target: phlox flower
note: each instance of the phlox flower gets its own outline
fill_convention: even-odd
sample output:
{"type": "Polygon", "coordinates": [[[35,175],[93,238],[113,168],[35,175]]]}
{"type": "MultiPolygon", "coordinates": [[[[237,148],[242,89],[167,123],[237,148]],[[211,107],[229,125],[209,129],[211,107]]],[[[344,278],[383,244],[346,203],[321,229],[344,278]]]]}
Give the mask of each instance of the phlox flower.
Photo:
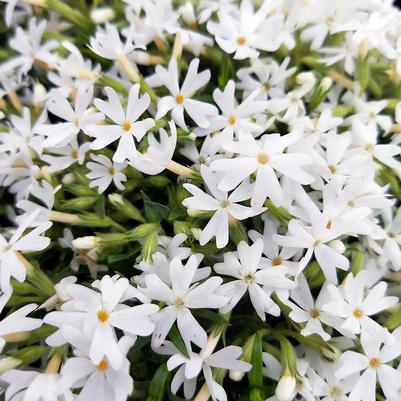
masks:
{"type": "Polygon", "coordinates": [[[126,108],[124,109],[115,90],[110,87],[106,87],[105,91],[108,97],[108,102],[97,98],[93,101],[96,107],[114,123],[102,125],[98,124],[93,124],[86,127],[85,133],[96,139],[91,144],[91,149],[99,150],[118,140],[118,145],[113,157],[113,161],[119,163],[123,162],[127,159],[134,159],[136,152],[135,138],[139,142],[144,136],[148,130],[152,128],[155,124],[153,118],[148,118],[138,121],[139,117],[147,110],[150,104],[150,96],[146,93],[139,98],[139,84],[135,84],[130,89],[126,108]]]}

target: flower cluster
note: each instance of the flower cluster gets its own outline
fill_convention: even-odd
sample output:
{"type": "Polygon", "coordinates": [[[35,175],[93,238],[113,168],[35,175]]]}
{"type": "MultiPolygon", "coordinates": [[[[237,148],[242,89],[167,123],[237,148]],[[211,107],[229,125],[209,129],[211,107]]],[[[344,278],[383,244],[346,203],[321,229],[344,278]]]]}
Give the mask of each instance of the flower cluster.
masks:
{"type": "Polygon", "coordinates": [[[120,1],[2,0],[0,72],[0,381],[6,401],[179,400],[212,401],[399,401],[401,397],[401,44],[401,12],[388,0],[128,0],[120,1]]]}

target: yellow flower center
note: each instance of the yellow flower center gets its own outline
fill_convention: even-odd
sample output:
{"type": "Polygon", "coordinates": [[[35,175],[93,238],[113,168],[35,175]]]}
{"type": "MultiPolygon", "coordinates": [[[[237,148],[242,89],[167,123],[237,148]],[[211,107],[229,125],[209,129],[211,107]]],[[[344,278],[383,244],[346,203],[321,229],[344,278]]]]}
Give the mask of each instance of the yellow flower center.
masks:
{"type": "Polygon", "coordinates": [[[380,367],[378,366],[382,363],[381,362],[378,358],[374,357],[375,358],[370,359],[369,364],[371,367],[375,369],[375,368],[380,367]]]}
{"type": "Polygon", "coordinates": [[[237,40],[237,44],[242,46],[243,45],[246,43],[246,39],[245,38],[241,36],[242,37],[238,37],[237,40]]]}
{"type": "Polygon", "coordinates": [[[99,310],[97,313],[98,320],[103,323],[104,323],[108,320],[109,316],[109,313],[107,311],[103,310],[99,310]]]}
{"type": "Polygon", "coordinates": [[[312,318],[319,318],[320,314],[320,311],[319,310],[314,308],[314,309],[311,310],[309,314],[312,318]]]}
{"type": "Polygon", "coordinates": [[[265,153],[260,153],[259,155],[258,153],[257,159],[258,163],[262,164],[263,165],[267,164],[269,161],[269,156],[265,153]]]}
{"type": "Polygon", "coordinates": [[[336,172],[336,167],[332,165],[328,166],[328,168],[331,174],[335,174],[336,172]]]}
{"type": "Polygon", "coordinates": [[[179,93],[176,97],[176,102],[180,104],[182,104],[184,100],[184,96],[180,94],[179,93]]]}
{"type": "Polygon", "coordinates": [[[343,395],[343,391],[339,388],[335,386],[330,389],[330,396],[333,398],[337,398],[343,395]]]}
{"type": "Polygon", "coordinates": [[[248,284],[252,284],[254,281],[254,276],[252,274],[248,274],[244,277],[244,281],[248,284]]]}
{"type": "Polygon", "coordinates": [[[355,311],[354,309],[353,314],[356,319],[360,319],[363,315],[363,311],[359,308],[355,309],[355,311]]]}
{"type": "Polygon", "coordinates": [[[109,175],[112,176],[115,174],[115,170],[114,167],[109,167],[108,170],[109,175]]]}
{"type": "Polygon", "coordinates": [[[234,125],[236,123],[236,119],[235,116],[231,115],[228,119],[229,126],[230,125],[234,125]]]}
{"type": "Polygon", "coordinates": [[[332,227],[332,221],[333,220],[329,219],[326,224],[326,229],[330,230],[332,227]]]}
{"type": "Polygon", "coordinates": [[[266,93],[270,91],[271,87],[271,85],[267,82],[266,81],[263,85],[264,90],[266,93]]]}
{"type": "Polygon", "coordinates": [[[220,202],[220,207],[222,208],[226,208],[230,206],[230,201],[226,200],[224,200],[220,202]]]}
{"type": "Polygon", "coordinates": [[[74,159],[77,159],[78,157],[78,152],[77,150],[73,150],[71,153],[71,157],[74,159]]]}
{"type": "Polygon", "coordinates": [[[103,359],[104,360],[101,360],[97,366],[97,370],[102,371],[106,370],[108,368],[108,364],[107,360],[103,359]]]}
{"type": "Polygon", "coordinates": [[[183,299],[181,298],[177,298],[175,301],[175,305],[178,310],[180,310],[184,308],[185,307],[185,303],[183,299]]]}
{"type": "Polygon", "coordinates": [[[122,125],[122,129],[127,132],[129,132],[131,130],[132,126],[132,125],[129,121],[125,121],[122,125]]]}
{"type": "Polygon", "coordinates": [[[272,262],[272,266],[275,267],[281,265],[282,261],[283,260],[279,257],[277,257],[273,259],[272,262]]]}
{"type": "Polygon", "coordinates": [[[372,144],[368,144],[364,146],[364,150],[369,153],[370,153],[374,150],[374,146],[372,144]]]}

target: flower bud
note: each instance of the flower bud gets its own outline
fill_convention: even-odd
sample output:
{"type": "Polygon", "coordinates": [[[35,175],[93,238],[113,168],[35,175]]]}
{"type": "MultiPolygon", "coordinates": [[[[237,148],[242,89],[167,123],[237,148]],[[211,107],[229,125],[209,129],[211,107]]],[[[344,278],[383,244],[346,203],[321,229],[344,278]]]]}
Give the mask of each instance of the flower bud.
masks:
{"type": "Polygon", "coordinates": [[[116,193],[113,193],[108,195],[108,199],[110,202],[111,203],[116,206],[120,205],[124,205],[124,201],[121,195],[116,193]]]}
{"type": "Polygon", "coordinates": [[[196,24],[196,18],[193,4],[188,1],[178,9],[181,15],[184,22],[190,25],[196,24]]]}
{"type": "Polygon", "coordinates": [[[19,366],[21,363],[22,362],[18,359],[17,359],[10,357],[5,357],[0,360],[0,373],[2,373],[15,368],[19,366]]]}
{"type": "Polygon", "coordinates": [[[331,248],[337,252],[341,254],[345,251],[345,247],[343,243],[339,240],[334,240],[329,243],[330,248],[331,248]]]}
{"type": "Polygon", "coordinates": [[[46,98],[47,92],[45,86],[40,83],[35,83],[33,89],[33,103],[35,106],[39,106],[43,104],[46,100],[46,98]]]}
{"type": "Polygon", "coordinates": [[[229,373],[229,375],[230,379],[236,382],[237,382],[241,381],[245,374],[245,372],[241,371],[234,370],[230,370],[229,373]]]}
{"type": "Polygon", "coordinates": [[[70,185],[74,183],[75,179],[75,177],[73,173],[69,173],[65,175],[64,175],[61,180],[62,184],[66,185],[70,185]]]}
{"type": "Polygon", "coordinates": [[[193,217],[198,217],[198,216],[203,214],[204,213],[198,210],[199,209],[194,209],[189,207],[188,209],[187,207],[187,212],[188,216],[193,217]]]}
{"type": "Polygon", "coordinates": [[[191,232],[193,236],[196,240],[200,240],[199,239],[202,234],[202,230],[198,228],[191,228],[191,232]]]}
{"type": "Polygon", "coordinates": [[[316,80],[312,72],[301,72],[303,73],[299,73],[296,77],[296,81],[299,85],[303,85],[307,84],[312,85],[314,84],[316,80]]]}
{"type": "Polygon", "coordinates": [[[285,374],[280,378],[280,379],[276,388],[275,394],[277,399],[280,401],[290,401],[293,397],[296,386],[296,379],[292,376],[285,374]]]}
{"type": "Polygon", "coordinates": [[[331,87],[333,83],[332,79],[328,77],[324,77],[320,83],[320,86],[323,91],[327,92],[331,87]]]}
{"type": "Polygon", "coordinates": [[[95,24],[101,24],[107,22],[111,20],[115,17],[115,14],[113,9],[109,7],[102,7],[96,9],[92,11],[90,15],[92,20],[95,24]]]}
{"type": "Polygon", "coordinates": [[[94,236],[86,236],[84,237],[80,237],[73,240],[72,243],[73,247],[77,249],[91,249],[95,248],[98,244],[98,239],[94,236]]]}

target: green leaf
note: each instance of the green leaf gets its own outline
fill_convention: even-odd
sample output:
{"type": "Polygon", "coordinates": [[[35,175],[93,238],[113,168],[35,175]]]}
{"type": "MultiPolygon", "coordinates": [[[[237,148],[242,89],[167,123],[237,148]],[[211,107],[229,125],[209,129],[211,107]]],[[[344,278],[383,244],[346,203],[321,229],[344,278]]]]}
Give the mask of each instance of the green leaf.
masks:
{"type": "Polygon", "coordinates": [[[262,387],[263,383],[263,371],[262,348],[262,342],[260,334],[257,332],[254,337],[252,349],[252,355],[251,359],[252,369],[248,373],[248,380],[251,387],[262,387]]]}
{"type": "Polygon", "coordinates": [[[175,324],[171,327],[169,334],[168,335],[168,336],[173,343],[177,348],[179,352],[187,358],[189,358],[188,350],[187,349],[184,342],[181,337],[179,332],[175,324]]]}
{"type": "Polygon", "coordinates": [[[358,62],[358,75],[359,81],[361,88],[361,94],[364,92],[368,85],[370,72],[369,71],[369,66],[368,57],[363,57],[365,58],[360,58],[358,62]]]}
{"type": "Polygon", "coordinates": [[[104,196],[100,196],[96,202],[94,210],[100,217],[104,218],[106,213],[105,212],[105,198],[104,196]]]}
{"type": "Polygon", "coordinates": [[[222,326],[229,326],[230,324],[228,320],[221,314],[220,314],[208,309],[194,309],[192,312],[194,316],[198,317],[202,319],[208,320],[211,322],[216,323],[222,326]]]}
{"type": "Polygon", "coordinates": [[[157,231],[152,231],[146,238],[142,248],[142,256],[145,262],[149,263],[152,259],[154,253],[155,253],[157,245],[158,239],[157,231]]]}
{"type": "Polygon", "coordinates": [[[76,198],[63,201],[61,201],[61,206],[63,210],[67,210],[80,211],[90,209],[97,202],[99,198],[95,196],[82,196],[76,198]]]}
{"type": "Polygon", "coordinates": [[[148,224],[142,224],[129,231],[125,234],[126,238],[130,241],[136,241],[140,239],[142,239],[149,235],[152,231],[157,231],[159,227],[158,224],[146,223],[148,224]]]}
{"type": "Polygon", "coordinates": [[[164,205],[157,202],[151,201],[149,197],[142,191],[141,191],[144,202],[145,215],[148,221],[155,223],[160,223],[161,219],[168,220],[171,209],[164,205]]]}
{"type": "Polygon", "coordinates": [[[162,363],[156,371],[150,383],[149,388],[148,396],[146,401],[163,401],[165,392],[167,387],[169,377],[169,373],[167,369],[167,365],[162,363]]]}

